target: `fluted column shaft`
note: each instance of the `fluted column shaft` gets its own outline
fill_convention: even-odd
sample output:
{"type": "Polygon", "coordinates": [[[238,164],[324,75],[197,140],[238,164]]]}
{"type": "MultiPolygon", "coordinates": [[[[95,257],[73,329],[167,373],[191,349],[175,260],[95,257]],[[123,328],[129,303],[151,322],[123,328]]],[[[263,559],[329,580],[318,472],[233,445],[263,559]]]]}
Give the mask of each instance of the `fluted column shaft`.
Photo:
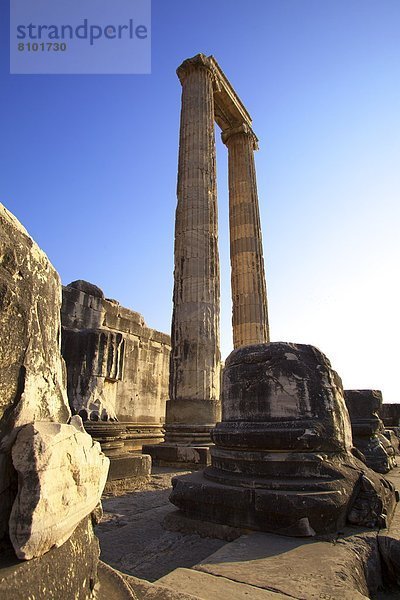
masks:
{"type": "Polygon", "coordinates": [[[218,238],[213,84],[214,76],[209,60],[202,54],[184,62],[177,72],[182,84],[182,99],[177,194],[178,200],[176,212],[175,235],[175,258],[171,352],[170,367],[170,395],[167,403],[166,440],[176,439],[174,424],[201,425],[212,426],[219,419],[220,411],[219,391],[220,369],[219,330],[219,314],[220,308],[218,238]]]}
{"type": "Polygon", "coordinates": [[[231,281],[233,314],[232,319],[234,348],[269,341],[269,332],[266,287],[256,177],[254,157],[254,151],[257,147],[257,139],[246,124],[224,132],[221,137],[228,148],[229,177],[230,252],[231,262],[231,281]]]}

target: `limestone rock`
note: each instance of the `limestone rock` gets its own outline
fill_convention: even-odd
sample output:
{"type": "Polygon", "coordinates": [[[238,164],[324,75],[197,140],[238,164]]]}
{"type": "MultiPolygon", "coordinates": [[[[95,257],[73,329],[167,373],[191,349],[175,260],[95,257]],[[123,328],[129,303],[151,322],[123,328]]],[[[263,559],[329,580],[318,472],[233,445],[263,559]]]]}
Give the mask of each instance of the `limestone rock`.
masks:
{"type": "Polygon", "coordinates": [[[65,368],[59,351],[60,333],[60,321],[61,289],[59,277],[46,256],[38,247],[18,221],[4,207],[0,205],[0,367],[0,432],[2,449],[6,443],[11,429],[35,420],[55,420],[66,423],[70,416],[65,386],[65,368]]]}
{"type": "Polygon", "coordinates": [[[101,452],[100,447],[84,430],[80,417],[74,416],[70,425],[45,422],[36,422],[22,427],[12,448],[13,464],[18,473],[19,484],[18,493],[13,506],[10,521],[10,537],[16,553],[20,559],[29,559],[43,555],[54,546],[58,547],[69,538],[82,519],[93,511],[99,502],[107,477],[109,461],[101,452]]]}
{"type": "Polygon", "coordinates": [[[16,481],[11,462],[10,449],[19,427],[35,420],[67,422],[70,415],[65,383],[65,367],[60,352],[60,328],[61,284],[57,273],[45,255],[14,216],[0,203],[0,490],[0,539],[7,528],[12,502],[15,495],[16,481]]]}

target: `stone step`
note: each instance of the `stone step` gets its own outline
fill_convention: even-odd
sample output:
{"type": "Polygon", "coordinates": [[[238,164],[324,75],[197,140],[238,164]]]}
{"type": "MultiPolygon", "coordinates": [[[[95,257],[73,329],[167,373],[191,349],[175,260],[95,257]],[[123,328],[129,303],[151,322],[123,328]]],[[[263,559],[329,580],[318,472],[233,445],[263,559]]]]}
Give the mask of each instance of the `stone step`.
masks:
{"type": "Polygon", "coordinates": [[[176,591],[186,591],[197,596],[203,600],[212,600],[218,598],[218,600],[288,600],[288,595],[279,593],[238,582],[225,578],[184,568],[179,568],[172,572],[157,581],[156,583],[168,586],[176,591]]]}
{"type": "Polygon", "coordinates": [[[166,585],[160,585],[157,583],[153,583],[131,576],[123,574],[124,578],[136,595],[137,600],[201,600],[199,596],[189,593],[185,590],[181,590],[175,589],[166,585]]]}
{"type": "Polygon", "coordinates": [[[379,587],[381,575],[376,531],[361,532],[358,528],[355,536],[353,530],[347,530],[339,542],[312,538],[296,538],[258,532],[243,536],[225,545],[192,569],[196,571],[256,588],[280,593],[282,596],[305,600],[312,600],[316,598],[326,598],[330,600],[361,600],[369,597],[366,578],[379,587]]]}

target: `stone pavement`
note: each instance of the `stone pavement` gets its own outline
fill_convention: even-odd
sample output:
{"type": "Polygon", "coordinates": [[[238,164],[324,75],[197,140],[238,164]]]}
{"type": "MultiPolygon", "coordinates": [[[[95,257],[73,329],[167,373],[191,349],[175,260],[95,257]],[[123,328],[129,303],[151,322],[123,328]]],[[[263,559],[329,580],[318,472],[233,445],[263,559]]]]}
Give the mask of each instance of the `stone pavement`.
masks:
{"type": "Polygon", "coordinates": [[[102,523],[95,529],[100,541],[101,551],[101,559],[115,568],[131,575],[151,581],[158,579],[179,567],[191,567],[207,557],[225,544],[224,540],[205,538],[193,533],[185,534],[165,530],[162,526],[163,519],[168,514],[177,510],[168,500],[171,489],[171,476],[184,473],[183,469],[178,472],[159,467],[154,469],[152,481],[139,490],[116,497],[103,498],[104,517],[102,523]]]}
{"type": "MultiPolygon", "coordinates": [[[[97,529],[102,551],[102,559],[125,573],[124,580],[128,594],[120,597],[144,600],[215,600],[277,600],[292,598],[304,600],[353,600],[368,598],[396,600],[400,598],[400,587],[387,587],[385,591],[379,590],[391,570],[393,578],[400,579],[400,512],[396,515],[390,529],[379,532],[358,528],[346,529],[340,535],[303,539],[250,531],[230,543],[210,537],[199,537],[199,527],[194,523],[192,532],[185,519],[185,533],[166,531],[162,525],[163,519],[175,511],[168,501],[170,477],[174,474],[166,469],[156,469],[152,483],[142,490],[104,500],[105,518],[97,529]]],[[[400,488],[400,469],[395,469],[389,477],[400,488]]],[[[100,569],[100,580],[108,579],[104,572],[105,567],[100,569]]]]}

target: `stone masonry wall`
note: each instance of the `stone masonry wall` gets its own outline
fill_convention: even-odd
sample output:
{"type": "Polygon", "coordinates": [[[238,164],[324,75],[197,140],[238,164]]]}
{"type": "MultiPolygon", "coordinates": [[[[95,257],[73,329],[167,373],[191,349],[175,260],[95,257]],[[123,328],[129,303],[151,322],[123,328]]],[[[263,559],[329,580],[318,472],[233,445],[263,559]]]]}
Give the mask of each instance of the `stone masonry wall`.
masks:
{"type": "Polygon", "coordinates": [[[73,410],[81,415],[84,420],[115,420],[134,423],[163,424],[165,419],[165,405],[168,395],[170,336],[149,328],[140,314],[123,307],[115,300],[106,299],[100,288],[83,281],[77,281],[63,288],[62,319],[62,352],[67,365],[68,379],[68,395],[73,410]]]}

